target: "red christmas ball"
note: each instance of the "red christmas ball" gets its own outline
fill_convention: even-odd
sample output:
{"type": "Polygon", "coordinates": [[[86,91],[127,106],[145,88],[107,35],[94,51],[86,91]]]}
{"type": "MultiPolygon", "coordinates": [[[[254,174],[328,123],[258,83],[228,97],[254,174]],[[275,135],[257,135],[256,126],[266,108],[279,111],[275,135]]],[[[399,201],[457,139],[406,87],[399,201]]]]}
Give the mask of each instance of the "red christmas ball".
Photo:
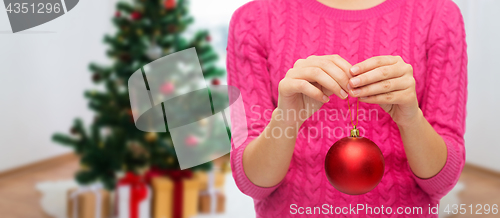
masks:
{"type": "Polygon", "coordinates": [[[213,79],[212,81],[212,85],[220,85],[220,80],[218,79],[213,79]]]}
{"type": "Polygon", "coordinates": [[[174,25],[168,25],[167,27],[167,31],[170,32],[176,32],[177,31],[177,27],[174,25]]]}
{"type": "Polygon", "coordinates": [[[129,110],[126,110],[127,116],[128,114],[129,121],[133,123],[135,122],[134,119],[133,111],[131,109],[127,109],[129,110]]]}
{"type": "Polygon", "coordinates": [[[92,81],[96,82],[100,81],[101,77],[101,75],[100,75],[96,73],[97,74],[93,74],[92,79],[92,81]]]}
{"type": "Polygon", "coordinates": [[[385,164],[383,156],[380,149],[375,143],[368,139],[363,137],[345,137],[334,143],[327,153],[325,160],[325,169],[327,177],[331,184],[340,192],[351,195],[358,195],[367,193],[376,187],[383,177],[385,164]]]}
{"type": "Polygon", "coordinates": [[[190,135],[186,137],[185,140],[185,144],[190,147],[196,147],[194,146],[198,145],[199,141],[200,140],[196,137],[192,135],[190,135]]]}
{"type": "Polygon", "coordinates": [[[120,11],[116,11],[115,13],[115,17],[121,17],[121,12],[120,11]]]}
{"type": "Polygon", "coordinates": [[[141,19],[142,15],[140,12],[136,11],[135,11],[131,13],[131,19],[133,20],[137,20],[141,19]]]}
{"type": "Polygon", "coordinates": [[[206,41],[210,42],[211,40],[211,36],[209,35],[206,36],[206,41]]]}
{"type": "Polygon", "coordinates": [[[165,0],[164,5],[166,9],[174,9],[176,6],[176,1],[174,0],[165,0]]]}
{"type": "Polygon", "coordinates": [[[160,88],[160,90],[163,94],[167,95],[170,94],[174,91],[175,87],[173,83],[169,82],[164,83],[160,88]]]}
{"type": "Polygon", "coordinates": [[[131,61],[131,57],[132,58],[130,54],[126,53],[122,53],[124,54],[119,55],[120,60],[124,61],[122,62],[127,62],[131,61]]]}

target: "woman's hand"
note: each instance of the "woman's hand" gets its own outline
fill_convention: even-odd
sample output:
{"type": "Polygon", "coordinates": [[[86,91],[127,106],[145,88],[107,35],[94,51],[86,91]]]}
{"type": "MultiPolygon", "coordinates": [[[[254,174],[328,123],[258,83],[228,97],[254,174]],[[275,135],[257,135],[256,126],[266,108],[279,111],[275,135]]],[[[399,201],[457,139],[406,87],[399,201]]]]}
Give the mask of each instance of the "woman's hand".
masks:
{"type": "Polygon", "coordinates": [[[293,154],[300,125],[326,102],[328,102],[330,95],[334,94],[344,99],[348,96],[347,92],[347,85],[350,77],[349,72],[351,65],[345,60],[337,55],[330,55],[326,56],[311,56],[305,59],[299,59],[279,83],[279,95],[277,108],[273,111],[272,118],[260,135],[246,146],[243,155],[243,167],[245,174],[252,183],[261,187],[272,187],[278,184],[287,174],[293,154]],[[275,136],[274,131],[277,128],[281,130],[279,136],[275,136]],[[293,131],[290,135],[288,131],[293,131]]]}
{"type": "Polygon", "coordinates": [[[350,77],[349,72],[351,64],[338,55],[314,56],[314,55],[304,59],[300,59],[295,62],[294,67],[289,70],[284,78],[279,82],[279,93],[278,106],[273,115],[278,117],[277,113],[283,113],[279,115],[288,126],[295,126],[298,121],[299,126],[325,103],[329,101],[329,97],[333,94],[343,99],[347,98],[347,85],[350,77]]]}
{"type": "Polygon", "coordinates": [[[349,71],[353,77],[349,80],[348,89],[350,94],[354,97],[359,97],[360,101],[368,103],[379,104],[383,110],[387,112],[398,125],[403,126],[411,125],[414,121],[418,119],[421,114],[418,104],[415,87],[415,81],[413,75],[413,69],[411,65],[404,62],[402,58],[398,56],[376,56],[368,59],[353,66],[349,71]]]}

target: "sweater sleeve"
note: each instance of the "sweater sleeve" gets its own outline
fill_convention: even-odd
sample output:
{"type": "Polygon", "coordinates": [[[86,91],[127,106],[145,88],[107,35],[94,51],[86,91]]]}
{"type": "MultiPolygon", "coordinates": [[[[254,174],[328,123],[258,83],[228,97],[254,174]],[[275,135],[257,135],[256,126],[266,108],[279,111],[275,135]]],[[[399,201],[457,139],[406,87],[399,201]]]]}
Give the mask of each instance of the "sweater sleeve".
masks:
{"type": "Polygon", "coordinates": [[[467,57],[464,25],[461,13],[457,5],[450,0],[444,0],[442,7],[437,7],[439,12],[435,16],[431,27],[428,44],[428,67],[426,88],[427,92],[422,103],[422,110],[425,117],[435,130],[443,139],[447,147],[447,157],[446,164],[437,175],[427,179],[422,179],[413,174],[414,178],[423,191],[425,191],[432,199],[439,200],[453,188],[458,181],[465,162],[465,155],[464,140],[467,93],[467,57]]]}
{"type": "Polygon", "coordinates": [[[227,73],[228,85],[238,88],[243,102],[244,111],[240,110],[231,110],[232,149],[230,155],[230,159],[233,176],[238,187],[243,193],[257,200],[263,199],[272,193],[281,183],[273,187],[266,188],[257,186],[249,180],[244,171],[242,163],[243,153],[247,145],[253,140],[258,137],[267,125],[273,110],[275,107],[272,99],[270,77],[267,67],[266,50],[265,39],[266,27],[263,14],[264,9],[261,5],[262,1],[253,1],[244,5],[235,11],[231,19],[229,30],[227,49],[227,73]]]}

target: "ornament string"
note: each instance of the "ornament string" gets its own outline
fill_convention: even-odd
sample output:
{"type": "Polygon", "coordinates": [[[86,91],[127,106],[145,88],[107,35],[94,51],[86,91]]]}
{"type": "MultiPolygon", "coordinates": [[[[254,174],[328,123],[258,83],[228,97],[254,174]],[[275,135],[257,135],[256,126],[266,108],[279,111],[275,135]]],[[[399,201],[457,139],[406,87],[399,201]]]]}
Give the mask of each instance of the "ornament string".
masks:
{"type": "Polygon", "coordinates": [[[359,101],[357,101],[356,112],[356,125],[354,125],[352,115],[352,111],[351,111],[349,98],[347,98],[348,105],[348,109],[350,114],[351,125],[352,125],[354,129],[358,124],[358,115],[359,105],[359,101]]]}
{"type": "Polygon", "coordinates": [[[359,132],[357,128],[358,122],[359,121],[358,116],[359,104],[359,100],[357,101],[356,110],[356,125],[354,125],[354,122],[352,117],[352,113],[350,105],[349,96],[347,99],[348,106],[348,110],[350,115],[351,124],[353,129],[351,131],[351,137],[357,137],[359,136],[359,132]]]}

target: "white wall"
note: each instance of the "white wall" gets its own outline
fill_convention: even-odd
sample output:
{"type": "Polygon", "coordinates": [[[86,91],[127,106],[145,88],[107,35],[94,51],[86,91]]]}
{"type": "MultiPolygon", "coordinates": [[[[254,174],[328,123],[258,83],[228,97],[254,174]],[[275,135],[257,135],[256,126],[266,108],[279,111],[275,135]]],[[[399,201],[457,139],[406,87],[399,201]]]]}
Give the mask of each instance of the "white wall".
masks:
{"type": "Polygon", "coordinates": [[[0,10],[0,114],[0,171],[8,169],[58,155],[70,150],[51,142],[51,135],[55,132],[67,132],[75,117],[79,116],[89,120],[91,114],[87,108],[87,104],[83,97],[83,90],[92,86],[90,80],[90,74],[87,67],[91,60],[106,61],[102,39],[105,31],[110,29],[109,14],[110,16],[109,4],[100,0],[86,0],[80,2],[73,10],[59,18],[40,26],[20,33],[12,34],[5,10],[0,10]]]}
{"type": "Polygon", "coordinates": [[[500,1],[496,0],[455,0],[461,9],[465,20],[468,47],[469,63],[468,67],[469,73],[469,90],[467,110],[466,137],[466,149],[468,162],[500,172],[500,159],[498,156],[500,153],[500,92],[500,69],[498,66],[500,59],[500,22],[500,1]]]}
{"type": "MultiPolygon", "coordinates": [[[[226,55],[227,37],[230,19],[233,13],[237,8],[250,1],[251,0],[209,0],[211,1],[203,0],[191,0],[190,12],[195,19],[195,23],[191,27],[192,30],[205,29],[209,29],[212,40],[212,43],[219,55],[218,66],[225,68],[226,60],[226,55]]],[[[226,79],[222,77],[223,83],[224,83],[226,79]]]]}

